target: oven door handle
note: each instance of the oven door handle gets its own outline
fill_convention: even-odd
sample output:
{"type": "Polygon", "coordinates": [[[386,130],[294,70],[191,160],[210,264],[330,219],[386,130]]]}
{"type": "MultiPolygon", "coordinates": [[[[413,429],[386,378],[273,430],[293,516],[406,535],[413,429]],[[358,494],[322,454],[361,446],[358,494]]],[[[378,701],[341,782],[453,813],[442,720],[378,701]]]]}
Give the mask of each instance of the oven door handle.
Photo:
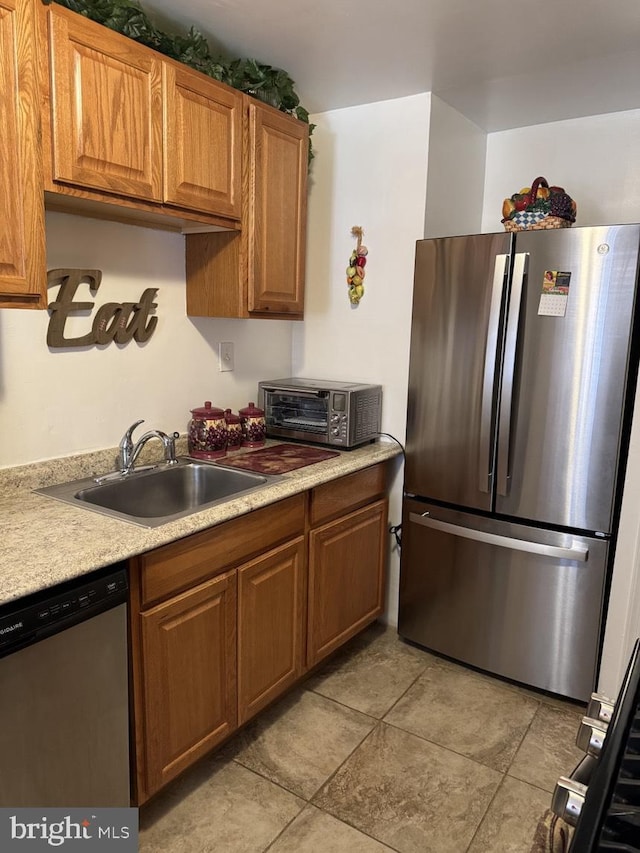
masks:
{"type": "Polygon", "coordinates": [[[315,398],[325,398],[328,396],[329,392],[325,390],[303,390],[296,388],[292,388],[284,386],[273,387],[263,386],[262,389],[265,393],[286,393],[315,398]]]}

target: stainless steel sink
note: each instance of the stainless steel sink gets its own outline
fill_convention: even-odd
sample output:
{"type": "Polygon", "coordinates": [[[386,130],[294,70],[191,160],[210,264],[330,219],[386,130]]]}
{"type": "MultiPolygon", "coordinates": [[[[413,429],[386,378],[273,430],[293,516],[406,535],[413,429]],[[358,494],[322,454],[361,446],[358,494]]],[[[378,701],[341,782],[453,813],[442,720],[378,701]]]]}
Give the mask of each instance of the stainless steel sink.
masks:
{"type": "Polygon", "coordinates": [[[89,478],[35,490],[38,493],[146,527],[155,527],[217,505],[239,495],[254,491],[278,481],[279,477],[272,475],[266,476],[210,463],[181,458],[177,464],[169,466],[162,463],[151,471],[137,472],[99,484],[93,479],[89,478]]]}

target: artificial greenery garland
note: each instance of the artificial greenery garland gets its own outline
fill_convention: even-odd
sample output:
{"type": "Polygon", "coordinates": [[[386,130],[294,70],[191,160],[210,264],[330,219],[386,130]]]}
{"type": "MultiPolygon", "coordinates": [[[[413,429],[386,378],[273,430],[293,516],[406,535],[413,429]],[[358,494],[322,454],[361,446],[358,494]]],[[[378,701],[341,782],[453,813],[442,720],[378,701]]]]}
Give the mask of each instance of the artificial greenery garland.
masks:
{"type": "MultiPolygon", "coordinates": [[[[301,105],[292,80],[285,71],[260,63],[254,59],[228,59],[211,55],[207,41],[199,31],[192,27],[186,36],[166,34],[155,27],[136,0],[54,0],[58,4],[112,29],[169,57],[268,104],[305,122],[309,123],[309,112],[301,105]]],[[[309,145],[309,161],[314,156],[310,140],[309,145]]],[[[309,125],[310,136],[315,126],[309,125]]],[[[50,4],[52,0],[42,0],[46,5],[50,4]]]]}

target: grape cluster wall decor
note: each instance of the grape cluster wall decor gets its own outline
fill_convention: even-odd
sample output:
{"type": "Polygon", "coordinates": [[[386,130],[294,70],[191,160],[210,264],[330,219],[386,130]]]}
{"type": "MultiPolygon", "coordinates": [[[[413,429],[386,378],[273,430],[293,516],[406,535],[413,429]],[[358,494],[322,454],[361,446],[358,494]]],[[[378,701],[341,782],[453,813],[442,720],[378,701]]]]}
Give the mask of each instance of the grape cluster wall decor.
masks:
{"type": "Polygon", "coordinates": [[[346,271],[349,299],[352,305],[358,305],[364,293],[364,287],[365,267],[367,260],[368,248],[361,243],[364,232],[360,226],[353,226],[351,230],[351,235],[357,238],[357,246],[352,252],[349,260],[349,264],[346,271]]]}

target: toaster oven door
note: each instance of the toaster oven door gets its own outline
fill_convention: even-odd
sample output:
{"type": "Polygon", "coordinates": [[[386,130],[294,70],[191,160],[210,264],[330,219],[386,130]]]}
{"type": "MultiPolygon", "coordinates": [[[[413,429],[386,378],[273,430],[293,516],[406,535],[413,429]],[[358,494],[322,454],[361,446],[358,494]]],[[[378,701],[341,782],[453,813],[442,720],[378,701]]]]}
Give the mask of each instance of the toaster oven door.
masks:
{"type": "Polygon", "coordinates": [[[290,438],[323,443],[328,443],[330,392],[326,390],[310,391],[264,388],[264,406],[267,436],[290,438]]]}

